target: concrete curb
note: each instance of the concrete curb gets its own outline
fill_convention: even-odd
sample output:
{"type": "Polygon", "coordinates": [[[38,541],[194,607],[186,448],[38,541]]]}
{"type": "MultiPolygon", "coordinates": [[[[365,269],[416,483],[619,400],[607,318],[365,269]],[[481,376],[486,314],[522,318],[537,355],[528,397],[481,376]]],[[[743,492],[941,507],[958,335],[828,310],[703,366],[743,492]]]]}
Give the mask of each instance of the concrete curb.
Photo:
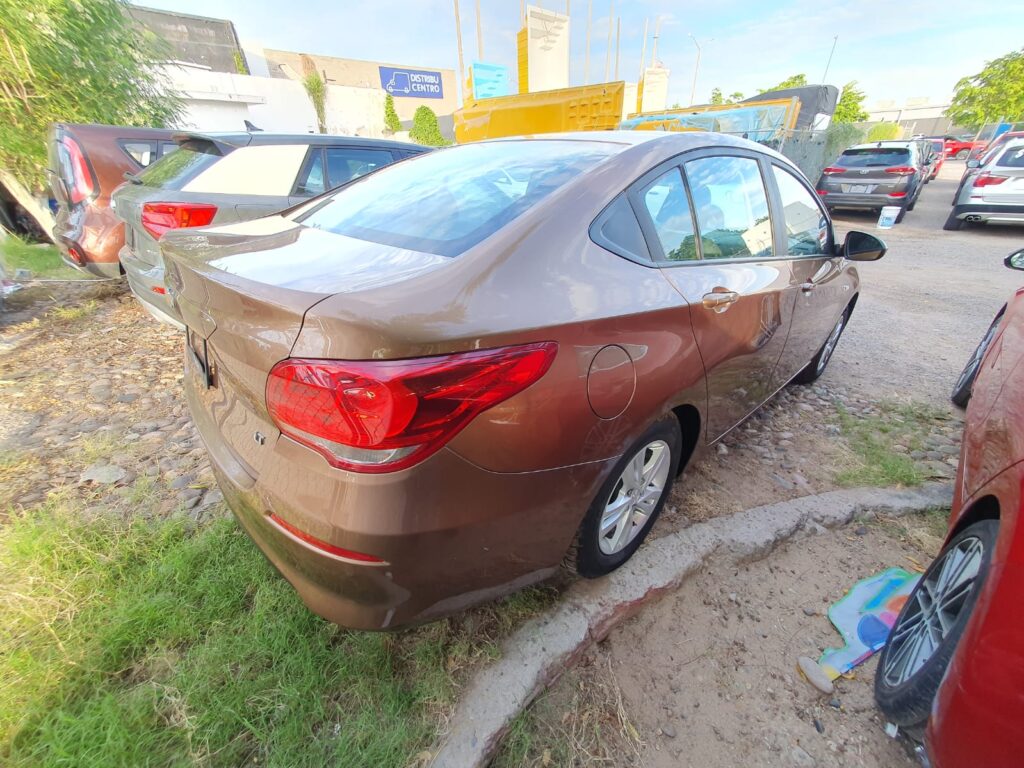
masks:
{"type": "Polygon", "coordinates": [[[434,768],[483,768],[492,758],[513,719],[592,644],[604,638],[617,625],[636,614],[647,603],[676,588],[716,552],[738,561],[758,559],[770,553],[776,546],[802,532],[813,534],[845,524],[857,517],[877,511],[897,515],[951,504],[952,486],[936,483],[909,490],[859,489],[840,490],[757,507],[729,516],[710,520],[646,543],[628,563],[606,578],[575,583],[551,612],[526,624],[504,643],[502,658],[479,673],[464,692],[451,721],[451,725],[430,765],[434,768]]]}

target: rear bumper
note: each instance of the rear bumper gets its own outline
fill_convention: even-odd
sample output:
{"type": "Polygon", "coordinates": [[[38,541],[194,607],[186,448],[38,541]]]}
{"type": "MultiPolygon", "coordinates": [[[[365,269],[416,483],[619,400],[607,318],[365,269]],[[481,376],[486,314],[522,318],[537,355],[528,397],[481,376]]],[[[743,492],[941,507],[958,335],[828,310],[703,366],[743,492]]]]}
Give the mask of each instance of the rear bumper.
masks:
{"type": "Polygon", "coordinates": [[[184,325],[169,295],[167,295],[164,279],[164,269],[162,265],[156,266],[144,263],[135,256],[133,251],[126,245],[120,250],[120,262],[132,292],[146,310],[156,319],[180,329],[184,329],[184,325]]]}
{"type": "Polygon", "coordinates": [[[1024,205],[1015,205],[1011,204],[1003,205],[991,203],[973,203],[954,206],[954,213],[957,218],[963,220],[971,216],[973,221],[999,223],[1024,223],[1024,205]]]}
{"type": "Polygon", "coordinates": [[[409,470],[381,475],[364,475],[331,468],[320,455],[268,429],[263,445],[248,448],[244,461],[222,437],[241,416],[218,399],[217,389],[207,391],[190,356],[186,356],[185,390],[191,412],[209,452],[214,472],[227,502],[244,529],[311,610],[330,621],[353,629],[384,630],[438,618],[545,579],[556,571],[589,504],[615,459],[556,469],[524,473],[496,473],[481,469],[446,448],[409,470]],[[360,563],[330,555],[289,533],[269,517],[271,513],[308,534],[341,548],[382,558],[384,563],[360,563]],[[260,473],[250,467],[259,457],[260,473]]]}
{"type": "Polygon", "coordinates": [[[883,194],[878,195],[870,194],[829,193],[819,197],[827,207],[831,207],[876,210],[886,206],[903,206],[909,202],[909,196],[896,198],[883,194]]]}

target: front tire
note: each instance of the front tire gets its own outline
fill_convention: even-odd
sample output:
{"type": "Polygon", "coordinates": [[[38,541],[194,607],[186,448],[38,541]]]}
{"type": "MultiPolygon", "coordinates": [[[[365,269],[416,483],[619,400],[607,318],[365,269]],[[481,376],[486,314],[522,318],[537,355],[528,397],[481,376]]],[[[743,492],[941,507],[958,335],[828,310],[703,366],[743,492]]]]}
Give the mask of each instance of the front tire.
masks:
{"type": "Polygon", "coordinates": [[[955,154],[955,159],[960,160],[965,160],[969,157],[970,151],[966,149],[963,149],[955,154]]]}
{"type": "Polygon", "coordinates": [[[964,222],[957,217],[955,210],[949,214],[949,215],[946,221],[943,225],[943,230],[948,231],[959,231],[964,227],[964,222]]]}
{"type": "Polygon", "coordinates": [[[996,333],[1004,312],[1005,308],[999,311],[992,322],[959,376],[950,398],[954,404],[965,409],[972,395],[973,384],[985,352],[990,344],[996,333]]]}
{"type": "Polygon", "coordinates": [[[624,564],[641,545],[662,510],[677,472],[682,450],[682,435],[678,420],[671,413],[650,426],[615,464],[589,508],[577,535],[577,539],[567,557],[567,564],[584,578],[595,578],[607,574],[624,564]]]}
{"type": "Polygon", "coordinates": [[[888,720],[906,729],[920,730],[926,722],[936,693],[976,603],[989,569],[998,531],[998,520],[982,520],[968,527],[952,539],[922,576],[901,610],[879,659],[875,680],[875,700],[888,720]]]}

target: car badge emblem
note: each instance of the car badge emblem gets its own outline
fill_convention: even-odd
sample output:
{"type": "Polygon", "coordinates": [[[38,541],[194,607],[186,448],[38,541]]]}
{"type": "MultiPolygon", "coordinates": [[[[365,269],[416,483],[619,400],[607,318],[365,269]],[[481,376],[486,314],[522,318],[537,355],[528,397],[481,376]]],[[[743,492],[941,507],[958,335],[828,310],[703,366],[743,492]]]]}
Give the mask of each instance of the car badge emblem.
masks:
{"type": "Polygon", "coordinates": [[[866,170],[861,170],[860,173],[862,175],[866,175],[868,172],[868,170],[864,169],[866,170]]]}

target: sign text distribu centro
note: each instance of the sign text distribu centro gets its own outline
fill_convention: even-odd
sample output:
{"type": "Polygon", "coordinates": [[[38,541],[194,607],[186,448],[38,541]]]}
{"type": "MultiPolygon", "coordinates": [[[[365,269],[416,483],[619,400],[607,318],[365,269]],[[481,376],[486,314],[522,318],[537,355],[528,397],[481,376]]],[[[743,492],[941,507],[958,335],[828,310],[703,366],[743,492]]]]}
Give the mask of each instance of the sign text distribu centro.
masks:
{"type": "Polygon", "coordinates": [[[443,89],[441,73],[437,71],[427,71],[380,66],[379,69],[382,88],[394,97],[406,97],[426,99],[443,99],[443,89]]]}

